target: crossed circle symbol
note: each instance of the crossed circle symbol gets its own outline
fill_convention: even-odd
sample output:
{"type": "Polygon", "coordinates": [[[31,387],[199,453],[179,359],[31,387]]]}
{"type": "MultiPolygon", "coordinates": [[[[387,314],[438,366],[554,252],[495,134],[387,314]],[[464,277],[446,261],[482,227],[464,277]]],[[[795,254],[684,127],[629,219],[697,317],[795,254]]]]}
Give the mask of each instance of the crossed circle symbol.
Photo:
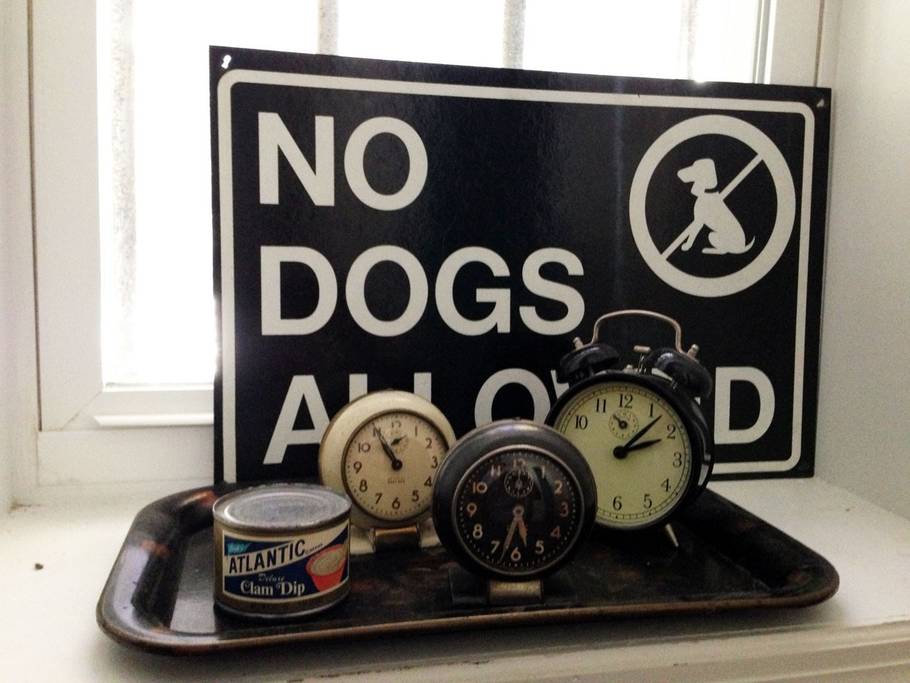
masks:
{"type": "Polygon", "coordinates": [[[640,253],[650,268],[661,280],[680,291],[696,296],[709,297],[725,296],[744,290],[762,279],[776,264],[788,244],[794,224],[796,201],[793,179],[786,162],[777,146],[758,128],[740,119],[723,115],[701,115],[678,123],[659,136],[644,154],[634,176],[630,192],[629,211],[633,238],[640,253]],[[646,218],[646,199],[652,177],[658,165],[669,152],[682,143],[697,136],[710,134],[727,136],[742,142],[754,151],[758,160],[766,165],[770,173],[777,199],[777,211],[770,237],[761,252],[741,270],[723,276],[707,277],[693,275],[678,268],[669,262],[669,254],[664,255],[654,242],[646,218]]]}

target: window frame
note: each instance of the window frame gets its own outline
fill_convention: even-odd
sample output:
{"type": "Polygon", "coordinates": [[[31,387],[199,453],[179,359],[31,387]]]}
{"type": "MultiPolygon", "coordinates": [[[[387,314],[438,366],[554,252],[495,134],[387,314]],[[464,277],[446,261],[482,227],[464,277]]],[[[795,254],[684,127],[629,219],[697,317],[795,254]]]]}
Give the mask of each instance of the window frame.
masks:
{"type": "MultiPolygon", "coordinates": [[[[16,493],[27,501],[47,499],[53,486],[70,492],[87,486],[169,481],[201,484],[212,480],[212,450],[213,392],[211,385],[122,387],[103,385],[101,366],[100,206],[98,112],[98,59],[97,0],[31,0],[32,172],[40,427],[33,461],[21,465],[36,472],[34,490],[16,493]]],[[[817,81],[824,0],[762,0],[760,30],[768,33],[767,48],[756,56],[757,72],[765,83],[814,85],[817,81]]],[[[320,36],[320,46],[331,52],[334,36],[320,36]]],[[[504,38],[507,49],[516,39],[508,26],[504,38]]],[[[503,0],[506,13],[517,11],[512,0],[503,0]]],[[[515,49],[505,51],[513,67],[515,49]]],[[[334,0],[323,1],[325,6],[334,10],[334,0]]],[[[331,22],[336,13],[325,12],[331,22]]]]}

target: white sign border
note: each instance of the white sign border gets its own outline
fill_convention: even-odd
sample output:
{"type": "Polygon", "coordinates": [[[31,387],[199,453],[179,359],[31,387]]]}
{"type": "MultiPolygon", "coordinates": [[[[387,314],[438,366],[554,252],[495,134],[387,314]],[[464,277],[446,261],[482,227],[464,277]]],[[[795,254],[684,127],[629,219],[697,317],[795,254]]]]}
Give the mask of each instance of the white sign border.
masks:
{"type": "Polygon", "coordinates": [[[770,112],[801,114],[805,121],[804,148],[800,219],[793,404],[793,427],[791,453],[786,460],[755,461],[717,464],[714,469],[715,474],[786,472],[796,466],[801,455],[803,383],[811,207],[815,114],[809,106],[801,102],[785,101],[607,93],[402,81],[238,69],[225,72],[217,84],[221,280],[222,456],[224,480],[236,482],[236,384],[234,334],[233,225],[233,187],[231,93],[233,86],[240,83],[368,92],[500,100],[578,104],[770,112]]]}

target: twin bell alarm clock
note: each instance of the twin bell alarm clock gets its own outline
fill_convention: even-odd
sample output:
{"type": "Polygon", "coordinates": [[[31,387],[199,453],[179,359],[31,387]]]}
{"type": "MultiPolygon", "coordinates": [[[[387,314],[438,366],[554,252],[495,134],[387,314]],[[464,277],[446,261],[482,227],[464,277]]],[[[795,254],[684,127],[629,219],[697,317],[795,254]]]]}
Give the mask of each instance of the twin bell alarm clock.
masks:
{"type": "MultiPolygon", "coordinates": [[[[676,512],[694,500],[707,483],[713,467],[713,440],[698,401],[709,396],[714,384],[709,373],[696,358],[698,346],[682,350],[682,329],[676,320],[658,313],[641,310],[621,310],[601,316],[596,322],[590,343],[574,340],[575,347],[560,360],[556,379],[570,385],[551,409],[545,421],[579,449],[593,472],[597,491],[597,524],[620,531],[635,531],[666,524],[676,512]],[[654,348],[635,346],[640,358],[637,366],[619,367],[620,354],[602,338],[602,328],[609,319],[641,315],[667,324],[674,330],[674,346],[654,348]]],[[[672,527],[667,528],[673,541],[672,527]]]]}

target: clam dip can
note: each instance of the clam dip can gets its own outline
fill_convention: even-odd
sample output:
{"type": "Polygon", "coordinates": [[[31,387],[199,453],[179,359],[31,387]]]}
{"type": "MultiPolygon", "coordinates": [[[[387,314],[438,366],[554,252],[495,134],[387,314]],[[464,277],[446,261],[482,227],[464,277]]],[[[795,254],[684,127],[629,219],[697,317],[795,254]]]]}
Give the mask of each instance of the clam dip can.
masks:
{"type": "Polygon", "coordinates": [[[349,524],[350,504],[347,498],[325,487],[307,484],[270,484],[236,491],[219,498],[213,506],[214,552],[214,598],[217,605],[230,613],[259,618],[288,618],[312,614],[330,608],[349,594],[349,524]]]}

